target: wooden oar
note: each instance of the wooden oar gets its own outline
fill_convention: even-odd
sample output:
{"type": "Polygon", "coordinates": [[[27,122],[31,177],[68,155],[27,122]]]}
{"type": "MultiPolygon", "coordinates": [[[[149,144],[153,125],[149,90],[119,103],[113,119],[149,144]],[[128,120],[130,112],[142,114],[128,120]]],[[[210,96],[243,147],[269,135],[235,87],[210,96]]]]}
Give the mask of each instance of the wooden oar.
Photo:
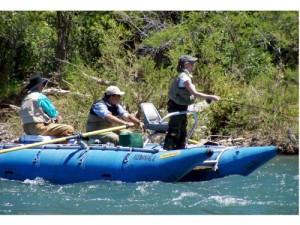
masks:
{"type": "Polygon", "coordinates": [[[110,128],[100,130],[89,132],[84,133],[75,135],[64,137],[41,142],[15,147],[3,150],[0,150],[0,154],[18,150],[26,149],[28,148],[40,146],[42,145],[54,143],[66,141],[68,140],[77,138],[78,136],[79,135],[82,137],[87,137],[109,132],[125,129],[127,125],[123,125],[121,126],[110,128]]]}

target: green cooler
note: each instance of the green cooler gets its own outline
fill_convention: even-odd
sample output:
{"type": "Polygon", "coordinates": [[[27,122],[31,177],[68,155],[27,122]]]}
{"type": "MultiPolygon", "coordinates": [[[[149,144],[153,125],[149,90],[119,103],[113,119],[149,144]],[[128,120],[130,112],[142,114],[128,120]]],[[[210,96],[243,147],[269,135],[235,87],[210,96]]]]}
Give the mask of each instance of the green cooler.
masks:
{"type": "Polygon", "coordinates": [[[125,133],[120,133],[119,136],[119,143],[121,146],[130,147],[139,147],[139,148],[143,147],[142,133],[131,133],[127,132],[125,133]]]}

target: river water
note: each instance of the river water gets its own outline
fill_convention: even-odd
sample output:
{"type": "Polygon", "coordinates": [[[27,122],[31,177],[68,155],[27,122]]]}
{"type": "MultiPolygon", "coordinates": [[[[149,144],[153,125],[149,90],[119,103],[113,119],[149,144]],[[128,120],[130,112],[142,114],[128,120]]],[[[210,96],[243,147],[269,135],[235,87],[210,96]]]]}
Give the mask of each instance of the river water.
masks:
{"type": "Polygon", "coordinates": [[[54,185],[41,179],[27,180],[23,182],[0,179],[0,220],[10,218],[4,215],[122,215],[236,215],[299,215],[299,161],[297,156],[278,156],[253,173],[246,177],[240,176],[231,176],[204,182],[173,183],[153,182],[125,183],[121,182],[99,181],[65,185],[54,185]]]}

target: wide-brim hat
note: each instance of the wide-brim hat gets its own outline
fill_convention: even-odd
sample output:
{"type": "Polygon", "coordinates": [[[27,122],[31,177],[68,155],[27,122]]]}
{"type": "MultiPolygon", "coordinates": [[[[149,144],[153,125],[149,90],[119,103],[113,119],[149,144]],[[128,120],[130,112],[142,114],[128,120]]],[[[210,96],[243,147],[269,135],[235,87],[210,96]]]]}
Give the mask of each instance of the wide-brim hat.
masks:
{"type": "Polygon", "coordinates": [[[122,92],[117,86],[109,86],[106,90],[106,92],[105,90],[106,95],[124,95],[125,93],[126,92],[122,92]]]}
{"type": "Polygon", "coordinates": [[[197,61],[198,58],[193,57],[188,55],[182,55],[179,60],[179,64],[184,64],[189,62],[193,62],[197,61]]]}
{"type": "Polygon", "coordinates": [[[30,77],[30,82],[26,85],[26,89],[30,90],[34,89],[43,84],[48,80],[43,78],[42,78],[40,74],[32,74],[30,77]]]}

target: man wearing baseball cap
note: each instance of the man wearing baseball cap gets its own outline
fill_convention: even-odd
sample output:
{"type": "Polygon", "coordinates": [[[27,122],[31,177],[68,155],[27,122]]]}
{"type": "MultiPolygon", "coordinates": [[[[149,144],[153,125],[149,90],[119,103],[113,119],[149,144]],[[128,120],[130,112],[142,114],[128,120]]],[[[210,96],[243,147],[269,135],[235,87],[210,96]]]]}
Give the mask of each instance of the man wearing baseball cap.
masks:
{"type": "MultiPolygon", "coordinates": [[[[104,96],[101,100],[94,103],[93,104],[90,110],[86,126],[86,130],[87,132],[104,129],[111,128],[117,125],[125,125],[129,127],[133,127],[138,124],[142,128],[144,128],[144,124],[132,114],[128,113],[120,104],[121,96],[125,94],[125,92],[123,92],[116,86],[109,86],[106,90],[104,96]]],[[[105,144],[109,142],[117,145],[119,144],[119,135],[120,131],[116,131],[114,132],[110,132],[103,134],[94,136],[95,139],[99,139],[100,142],[105,144]]]]}
{"type": "Polygon", "coordinates": [[[22,120],[24,132],[30,135],[46,135],[53,136],[57,138],[73,135],[75,129],[70,125],[63,124],[59,124],[62,120],[61,116],[48,97],[41,93],[47,80],[41,77],[40,73],[36,73],[31,75],[29,83],[25,87],[29,92],[22,101],[21,106],[20,115],[22,120]]]}
{"type": "MultiPolygon", "coordinates": [[[[169,99],[168,104],[168,111],[169,113],[181,111],[186,111],[189,105],[193,104],[195,98],[202,98],[204,99],[217,101],[221,98],[215,95],[210,95],[198,92],[192,82],[192,73],[194,64],[197,60],[197,58],[187,55],[182,55],[179,59],[177,67],[177,74],[174,79],[168,94],[169,99]]],[[[186,113],[181,115],[175,116],[170,117],[168,133],[167,133],[164,144],[164,149],[168,150],[185,148],[185,140],[187,136],[187,117],[186,113]]]]}

